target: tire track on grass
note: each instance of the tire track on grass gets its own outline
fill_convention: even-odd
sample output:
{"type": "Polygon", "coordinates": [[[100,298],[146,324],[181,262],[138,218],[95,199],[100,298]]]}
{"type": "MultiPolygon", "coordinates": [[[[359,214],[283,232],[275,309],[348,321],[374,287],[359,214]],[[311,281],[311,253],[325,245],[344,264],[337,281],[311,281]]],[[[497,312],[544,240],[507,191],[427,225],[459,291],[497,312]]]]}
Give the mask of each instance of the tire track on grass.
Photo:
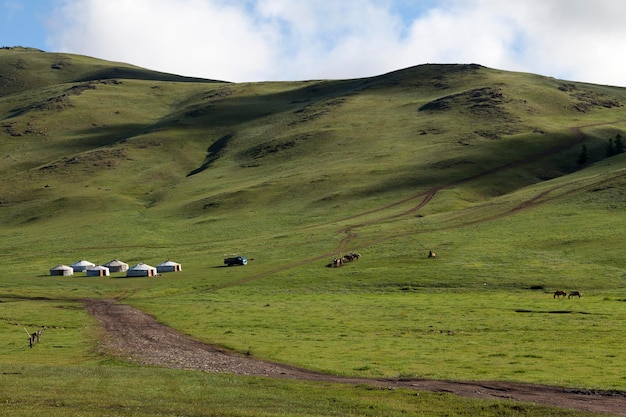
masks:
{"type": "Polygon", "coordinates": [[[565,143],[554,146],[535,154],[494,167],[473,175],[450,182],[430,189],[384,206],[372,209],[346,217],[327,222],[306,227],[308,228],[317,227],[317,226],[337,223],[362,217],[387,210],[417,199],[421,198],[420,202],[416,205],[399,213],[392,214],[341,228],[340,232],[385,221],[403,217],[412,214],[422,208],[432,200],[439,191],[450,188],[479,179],[487,177],[552,155],[582,143],[585,139],[582,129],[590,127],[593,127],[626,123],[626,120],[619,120],[615,121],[594,123],[572,127],[568,130],[573,134],[573,138],[565,143]]]}

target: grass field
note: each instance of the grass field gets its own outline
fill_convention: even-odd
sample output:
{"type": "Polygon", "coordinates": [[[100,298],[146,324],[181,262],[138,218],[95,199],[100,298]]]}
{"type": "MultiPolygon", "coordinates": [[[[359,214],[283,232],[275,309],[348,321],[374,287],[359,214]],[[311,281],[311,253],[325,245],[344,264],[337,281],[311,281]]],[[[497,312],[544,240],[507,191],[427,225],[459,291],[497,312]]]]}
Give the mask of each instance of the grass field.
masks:
{"type": "Polygon", "coordinates": [[[56,416],[78,415],[95,417],[120,415],[129,416],[288,416],[404,416],[408,415],[485,416],[501,415],[514,416],[589,416],[590,414],[559,410],[528,404],[522,404],[505,401],[486,401],[463,399],[444,393],[415,392],[401,389],[393,390],[377,389],[367,385],[355,386],[324,384],[313,384],[304,382],[244,377],[233,377],[191,372],[128,367],[89,366],[43,367],[23,367],[9,366],[0,377],[0,381],[11,380],[7,385],[3,384],[3,414],[13,416],[29,416],[41,414],[56,416]],[[37,378],[28,375],[36,372],[37,378]]]}
{"type": "Polygon", "coordinates": [[[626,160],[623,154],[606,158],[607,140],[624,133],[626,92],[618,88],[575,83],[469,65],[416,67],[369,79],[280,83],[234,84],[187,79],[88,58],[21,50],[0,50],[0,73],[14,82],[0,85],[0,258],[6,268],[0,281],[0,389],[0,406],[4,415],[233,415],[383,415],[536,416],[577,414],[530,405],[462,399],[448,395],[196,373],[135,366],[103,354],[98,348],[99,327],[80,305],[83,298],[117,298],[155,316],[158,320],[196,338],[257,357],[332,374],[363,377],[410,377],[461,380],[503,380],[605,390],[625,390],[626,262],[624,256],[626,160]],[[98,277],[49,277],[48,269],[84,258],[99,264],[115,258],[154,265],[169,259],[182,263],[183,271],[151,278],[98,277]],[[252,259],[246,267],[222,268],[224,254],[241,253],[252,259]],[[337,269],[327,267],[333,257],[358,250],[362,258],[337,269]],[[30,350],[24,329],[31,330],[48,325],[42,342],[30,350]],[[582,291],[583,298],[553,299],[555,289],[582,291]],[[583,143],[589,151],[587,162],[578,164],[583,143]],[[426,259],[429,249],[437,252],[437,259],[426,259]]]}

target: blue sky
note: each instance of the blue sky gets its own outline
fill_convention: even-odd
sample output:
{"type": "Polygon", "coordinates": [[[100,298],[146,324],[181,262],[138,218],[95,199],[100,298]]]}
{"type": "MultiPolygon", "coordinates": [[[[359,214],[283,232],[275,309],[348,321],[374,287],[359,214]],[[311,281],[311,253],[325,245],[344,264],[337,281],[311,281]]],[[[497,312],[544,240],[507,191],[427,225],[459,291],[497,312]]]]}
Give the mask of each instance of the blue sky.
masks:
{"type": "Polygon", "coordinates": [[[52,12],[54,2],[43,0],[0,0],[0,43],[4,46],[30,46],[41,49],[47,49],[46,40],[47,32],[45,25],[47,18],[52,12]]]}
{"type": "Polygon", "coordinates": [[[622,51],[626,42],[626,2],[620,0],[282,0],[0,0],[0,46],[29,46],[51,52],[75,53],[183,75],[235,81],[293,80],[366,77],[425,63],[476,63],[499,69],[529,72],[570,80],[622,86],[626,86],[626,58],[622,51]]]}

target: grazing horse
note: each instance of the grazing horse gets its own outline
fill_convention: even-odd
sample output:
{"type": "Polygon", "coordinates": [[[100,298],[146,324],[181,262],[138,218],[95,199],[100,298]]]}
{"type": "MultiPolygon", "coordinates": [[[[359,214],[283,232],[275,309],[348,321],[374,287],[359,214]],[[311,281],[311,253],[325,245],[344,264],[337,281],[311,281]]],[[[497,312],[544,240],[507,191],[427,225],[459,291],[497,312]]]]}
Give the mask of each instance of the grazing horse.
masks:
{"type": "Polygon", "coordinates": [[[560,298],[562,296],[564,299],[567,295],[567,293],[566,291],[558,290],[556,291],[555,292],[553,298],[560,298]]]}
{"type": "Polygon", "coordinates": [[[430,249],[428,256],[428,258],[436,258],[436,254],[431,250],[430,249]]]}
{"type": "Polygon", "coordinates": [[[29,347],[33,349],[34,344],[41,341],[41,336],[43,332],[47,327],[46,326],[42,326],[42,328],[38,330],[34,333],[30,334],[29,341],[29,347]]]}
{"type": "Polygon", "coordinates": [[[334,258],[332,264],[332,266],[333,268],[340,267],[342,264],[343,263],[342,258],[334,258]]]}
{"type": "Polygon", "coordinates": [[[579,291],[571,291],[568,296],[568,298],[572,298],[573,297],[578,296],[578,298],[580,298],[582,297],[582,293],[579,291]]]}

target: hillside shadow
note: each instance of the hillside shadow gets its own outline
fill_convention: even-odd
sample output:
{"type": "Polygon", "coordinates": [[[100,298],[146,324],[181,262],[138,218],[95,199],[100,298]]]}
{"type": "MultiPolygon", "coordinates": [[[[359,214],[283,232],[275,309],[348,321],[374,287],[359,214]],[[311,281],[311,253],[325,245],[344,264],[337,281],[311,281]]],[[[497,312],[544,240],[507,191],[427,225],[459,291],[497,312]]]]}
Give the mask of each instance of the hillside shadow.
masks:
{"type": "Polygon", "coordinates": [[[131,79],[151,81],[184,82],[185,83],[226,83],[226,81],[213,80],[209,79],[190,77],[136,68],[113,67],[101,70],[84,77],[74,80],[74,82],[80,82],[100,80],[111,79],[131,79]]]}
{"type": "Polygon", "coordinates": [[[78,131],[78,134],[85,137],[81,141],[81,143],[94,147],[99,147],[117,143],[122,143],[133,137],[148,133],[154,129],[151,124],[129,123],[122,124],[110,125],[93,126],[89,128],[78,131]]]}
{"type": "Polygon", "coordinates": [[[513,310],[517,313],[528,313],[549,314],[578,314],[589,315],[593,313],[591,313],[582,311],[566,310],[540,310],[534,311],[536,310],[519,309],[515,309],[517,310],[513,310]]]}
{"type": "MultiPolygon", "coordinates": [[[[192,124],[196,128],[214,126],[218,121],[221,126],[236,126],[266,117],[281,112],[291,112],[292,117],[288,124],[293,125],[312,120],[326,113],[328,109],[307,110],[316,105],[329,108],[337,106],[336,99],[349,95],[364,87],[364,81],[358,80],[331,81],[307,82],[300,88],[259,96],[231,96],[229,91],[225,91],[217,98],[213,98],[213,94],[198,98],[200,102],[186,107],[165,117],[151,128],[162,128],[171,125],[179,124],[184,120],[192,124]]],[[[224,154],[235,133],[230,133],[215,140],[207,149],[205,157],[200,166],[190,172],[187,176],[195,175],[207,169],[224,154]]],[[[256,148],[242,153],[244,157],[255,152],[256,148]]]]}
{"type": "Polygon", "coordinates": [[[207,150],[207,154],[201,166],[193,170],[187,174],[187,177],[194,175],[205,170],[215,161],[220,158],[223,152],[229,141],[233,136],[233,134],[229,134],[222,137],[213,143],[207,150]]]}

